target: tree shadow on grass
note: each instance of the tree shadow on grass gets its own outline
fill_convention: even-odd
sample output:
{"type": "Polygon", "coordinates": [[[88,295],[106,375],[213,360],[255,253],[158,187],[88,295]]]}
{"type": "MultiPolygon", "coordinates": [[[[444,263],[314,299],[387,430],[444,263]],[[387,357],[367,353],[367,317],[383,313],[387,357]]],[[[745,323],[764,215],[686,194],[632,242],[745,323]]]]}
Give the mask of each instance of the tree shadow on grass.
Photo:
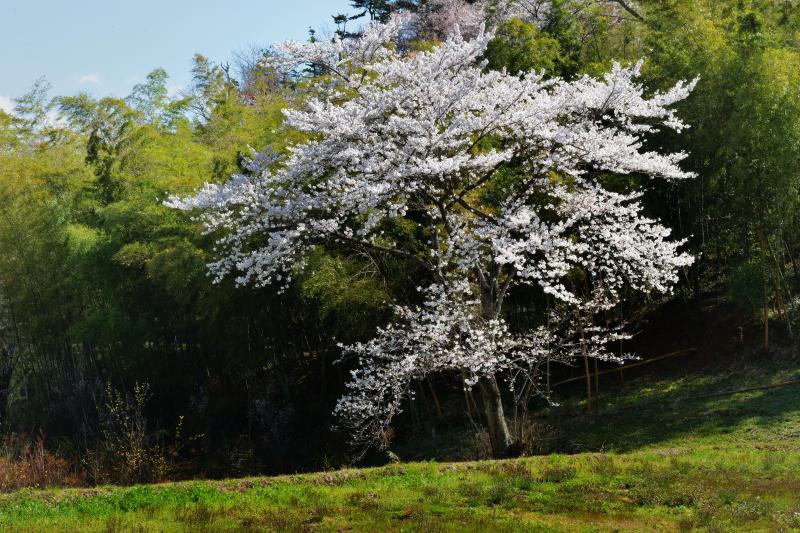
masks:
{"type": "Polygon", "coordinates": [[[742,388],[773,384],[787,379],[800,378],[800,374],[784,364],[753,368],[711,377],[688,377],[673,381],[666,379],[657,381],[637,380],[628,386],[609,386],[591,414],[580,413],[581,406],[575,395],[550,416],[536,418],[539,423],[553,425],[557,430],[557,436],[548,447],[551,452],[571,453],[585,451],[602,451],[625,452],[662,443],[675,443],[684,438],[735,441],[740,437],[752,441],[797,437],[800,432],[800,385],[728,395],[707,396],[742,388]]]}

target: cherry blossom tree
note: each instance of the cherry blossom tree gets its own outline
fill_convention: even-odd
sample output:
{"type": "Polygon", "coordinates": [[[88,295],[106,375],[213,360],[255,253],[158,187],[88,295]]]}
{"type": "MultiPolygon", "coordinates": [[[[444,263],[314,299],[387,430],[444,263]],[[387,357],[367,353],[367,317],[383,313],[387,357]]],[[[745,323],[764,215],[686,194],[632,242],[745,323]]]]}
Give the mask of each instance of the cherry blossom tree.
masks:
{"type": "MultiPolygon", "coordinates": [[[[553,11],[554,5],[553,0],[483,0],[478,4],[485,12],[490,23],[496,25],[504,21],[516,18],[532,23],[541,28],[546,24],[553,11]]],[[[599,10],[603,16],[612,22],[619,22],[623,20],[634,20],[642,23],[645,19],[637,3],[632,0],[561,0],[560,8],[568,12],[573,19],[581,19],[593,10],[599,10]]]]}
{"type": "Polygon", "coordinates": [[[638,192],[620,193],[603,186],[607,174],[634,174],[665,180],[692,178],[678,166],[685,153],[662,154],[645,148],[645,137],[663,127],[680,132],[684,126],[671,106],[689,95],[694,83],[678,82],[672,89],[647,95],[638,81],[641,63],[628,67],[615,64],[603,78],[549,79],[541,72],[520,76],[485,69],[480,59],[491,36],[481,30],[468,41],[455,32],[431,51],[404,54],[394,44],[415,21],[396,15],[389,23],[370,25],[358,39],[282,44],[272,66],[290,70],[307,63],[321,65],[327,74],[319,78],[303,107],[286,111],[287,126],[308,133],[308,140],[290,147],[285,155],[266,153],[253,158],[250,173],[235,175],[224,184],[208,184],[194,196],[169,200],[173,207],[196,212],[209,231],[220,235],[211,271],[217,279],[234,274],[238,284],[287,286],[313,247],[353,245],[415,261],[429,271],[431,284],[420,288],[422,304],[396,307],[396,319],[368,342],[342,347],[360,363],[335,411],[358,444],[377,442],[408,396],[414,382],[433,372],[456,372],[463,376],[465,387],[477,387],[483,399],[494,454],[504,455],[514,443],[503,409],[503,383],[518,391],[520,379],[530,386],[537,366],[547,357],[566,360],[575,356],[613,358],[604,347],[624,333],[597,326],[591,318],[618,305],[625,291],[668,292],[692,257],[678,251],[682,243],[669,240],[670,230],[643,215],[638,192]],[[532,287],[560,303],[565,312],[532,331],[514,331],[502,317],[503,303],[509,291],[518,286],[532,287]],[[386,223],[400,219],[417,229],[427,243],[423,252],[405,247],[385,231],[386,223]]]}
{"type": "Polygon", "coordinates": [[[431,0],[422,7],[419,12],[419,18],[425,34],[437,35],[446,37],[458,31],[464,38],[471,38],[478,34],[485,20],[485,13],[486,7],[483,2],[469,3],[464,0],[431,0]]]}

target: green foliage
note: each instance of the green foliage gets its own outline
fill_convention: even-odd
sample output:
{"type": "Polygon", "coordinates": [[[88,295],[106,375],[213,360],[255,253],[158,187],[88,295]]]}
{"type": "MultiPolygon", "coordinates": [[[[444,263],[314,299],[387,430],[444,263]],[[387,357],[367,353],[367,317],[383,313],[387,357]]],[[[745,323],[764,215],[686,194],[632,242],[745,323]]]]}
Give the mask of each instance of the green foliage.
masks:
{"type": "Polygon", "coordinates": [[[8,429],[22,431],[42,427],[51,438],[70,438],[90,448],[102,437],[103,381],[127,391],[136,381],[149,381],[160,404],[151,420],[154,428],[168,427],[187,411],[191,395],[205,396],[211,388],[224,399],[210,409],[195,407],[192,432],[210,437],[197,446],[213,448],[216,435],[208,430],[218,415],[231,420],[234,427],[247,427],[246,414],[252,403],[263,396],[257,388],[275,379],[252,370],[271,366],[263,361],[265,340],[292,334],[285,323],[263,328],[264,299],[236,290],[232,285],[212,286],[206,274],[210,246],[193,221],[162,205],[168,193],[186,193],[235,170],[250,146],[282,145],[292,139],[291,132],[280,132],[285,99],[279,87],[254,99],[244,99],[208,60],[198,66],[196,84],[204,89],[207,117],[187,115],[189,99],[168,97],[166,73],[157,69],[125,99],[107,98],[95,99],[85,94],[48,100],[46,83],[41,82],[19,102],[19,115],[0,115],[0,241],[5,251],[0,261],[0,292],[3,300],[1,338],[13,372],[2,388],[11,392],[0,414],[8,429]],[[51,125],[51,110],[59,111],[63,121],[51,125]],[[249,379],[253,388],[244,390],[239,385],[249,379]],[[229,335],[243,329],[248,335],[229,335]],[[262,346],[256,356],[252,345],[262,346]]]}
{"type": "Polygon", "coordinates": [[[733,269],[728,278],[728,283],[733,301],[754,313],[760,311],[764,305],[770,301],[773,295],[764,293],[763,285],[763,281],[766,274],[765,269],[769,267],[758,260],[754,260],[740,265],[733,269]]]}
{"type": "Polygon", "coordinates": [[[542,32],[533,24],[517,19],[512,19],[500,25],[488,46],[485,54],[489,68],[499,70],[504,68],[511,73],[521,73],[544,70],[549,73],[555,72],[557,65],[563,63],[560,44],[558,40],[547,34],[542,32]]]}
{"type": "Polygon", "coordinates": [[[387,308],[391,297],[382,281],[376,263],[363,263],[354,258],[329,255],[319,250],[309,258],[301,289],[303,296],[318,301],[320,317],[324,320],[332,320],[339,338],[353,339],[364,338],[369,335],[379,323],[378,319],[387,315],[387,308]]]}
{"type": "Polygon", "coordinates": [[[360,18],[364,16],[368,16],[370,20],[375,21],[386,22],[388,19],[391,11],[390,7],[393,2],[390,0],[350,0],[350,6],[359,11],[359,13],[351,17],[351,19],[360,18]]]}
{"type": "Polygon", "coordinates": [[[169,99],[167,83],[169,76],[163,69],[157,69],[148,74],[145,82],[134,86],[130,95],[126,98],[126,102],[141,115],[141,119],[144,123],[163,128],[169,128],[174,126],[175,122],[183,118],[184,113],[192,98],[169,99]]]}

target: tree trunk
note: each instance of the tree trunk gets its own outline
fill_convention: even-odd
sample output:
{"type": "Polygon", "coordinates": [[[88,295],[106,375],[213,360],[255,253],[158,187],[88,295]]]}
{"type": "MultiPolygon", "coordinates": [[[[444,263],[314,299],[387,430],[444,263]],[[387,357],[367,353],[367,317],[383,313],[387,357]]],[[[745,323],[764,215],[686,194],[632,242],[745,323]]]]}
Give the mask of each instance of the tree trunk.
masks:
{"type": "Polygon", "coordinates": [[[509,429],[505,417],[501,394],[495,376],[482,378],[479,384],[486,413],[487,420],[493,457],[503,457],[509,454],[514,441],[509,429]]]}
{"type": "Polygon", "coordinates": [[[587,394],[587,412],[591,413],[592,407],[592,385],[588,354],[586,348],[586,343],[582,320],[582,318],[576,308],[575,313],[576,322],[580,336],[580,344],[584,362],[585,379],[587,394]]]}
{"type": "Polygon", "coordinates": [[[595,399],[599,400],[600,396],[599,379],[600,374],[599,371],[599,366],[598,361],[595,357],[594,362],[594,377],[595,395],[595,399]]]}
{"type": "Polygon", "coordinates": [[[6,349],[2,349],[2,360],[0,363],[0,429],[4,430],[7,429],[7,409],[11,383],[14,367],[13,359],[6,349]]]}
{"type": "MultiPolygon", "coordinates": [[[[493,457],[503,457],[509,455],[514,440],[509,429],[505,416],[501,393],[495,375],[480,379],[479,384],[486,414],[493,457]]],[[[477,274],[480,284],[483,319],[490,320],[496,319],[500,312],[506,291],[514,274],[512,270],[503,284],[498,281],[503,267],[493,261],[485,275],[478,267],[477,274]]]]}
{"type": "Polygon", "coordinates": [[[792,265],[795,281],[795,285],[800,287],[800,269],[798,269],[797,261],[796,260],[794,254],[789,246],[788,242],[784,241],[784,244],[792,265]]]}
{"type": "Polygon", "coordinates": [[[769,304],[767,280],[766,240],[764,234],[763,229],[759,229],[759,243],[761,260],[762,272],[763,307],[762,311],[763,315],[763,351],[765,354],[769,352],[769,304]]]}
{"type": "Polygon", "coordinates": [[[588,357],[584,350],[583,358],[584,362],[585,379],[587,396],[587,412],[591,413],[592,407],[592,388],[591,375],[588,357]]]}

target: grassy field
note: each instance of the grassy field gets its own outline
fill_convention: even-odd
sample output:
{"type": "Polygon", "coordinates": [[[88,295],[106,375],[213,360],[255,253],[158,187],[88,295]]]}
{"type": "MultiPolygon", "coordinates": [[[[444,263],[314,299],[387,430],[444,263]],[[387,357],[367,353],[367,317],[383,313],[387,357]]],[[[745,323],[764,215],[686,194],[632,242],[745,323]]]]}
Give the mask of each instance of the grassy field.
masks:
{"type": "Polygon", "coordinates": [[[27,491],[0,496],[0,527],[3,531],[182,532],[253,531],[656,531],[706,530],[711,531],[800,531],[800,385],[736,394],[713,395],[722,391],[772,384],[800,378],[797,357],[789,355],[776,361],[740,361],[703,373],[682,372],[659,380],[645,377],[605,387],[603,399],[591,416],[564,416],[579,409],[577,399],[540,420],[554,429],[551,447],[562,452],[518,460],[451,463],[424,462],[280,477],[181,483],[123,488],[27,491]]]}

